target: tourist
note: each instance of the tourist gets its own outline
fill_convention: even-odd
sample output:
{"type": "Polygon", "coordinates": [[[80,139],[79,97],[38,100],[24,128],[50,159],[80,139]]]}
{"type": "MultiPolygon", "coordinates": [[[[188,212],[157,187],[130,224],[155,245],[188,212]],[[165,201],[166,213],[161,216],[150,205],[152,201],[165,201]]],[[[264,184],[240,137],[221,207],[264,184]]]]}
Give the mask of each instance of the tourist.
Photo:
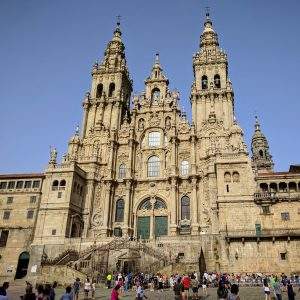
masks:
{"type": "Polygon", "coordinates": [[[34,292],[33,294],[33,290],[32,285],[27,282],[26,291],[24,296],[22,296],[22,299],[25,300],[36,300],[36,296],[34,292]]]}
{"type": "Polygon", "coordinates": [[[189,296],[189,291],[191,280],[189,276],[185,275],[183,275],[182,282],[183,287],[182,300],[188,300],[189,296]]]}
{"type": "Polygon", "coordinates": [[[287,288],[288,300],[295,300],[295,292],[294,292],[292,284],[290,280],[288,280],[287,283],[287,288]]]}
{"type": "Polygon", "coordinates": [[[282,295],[280,282],[277,276],[274,277],[274,282],[273,286],[274,292],[275,295],[277,300],[282,300],[282,295]]]}
{"type": "Polygon", "coordinates": [[[240,298],[238,294],[239,292],[239,286],[236,284],[232,284],[229,296],[228,295],[228,300],[240,300],[240,298]]]}
{"type": "Polygon", "coordinates": [[[183,291],[183,286],[181,282],[181,278],[179,277],[178,276],[177,281],[176,280],[173,288],[173,289],[175,297],[175,300],[181,300],[181,294],[183,291]]]}
{"type": "Polygon", "coordinates": [[[57,287],[57,283],[58,282],[54,281],[52,286],[50,290],[50,294],[49,297],[50,295],[50,300],[55,300],[55,288],[57,287]]]}
{"type": "Polygon", "coordinates": [[[111,296],[111,300],[119,300],[119,291],[120,287],[121,286],[117,285],[112,289],[111,296]]]}
{"type": "Polygon", "coordinates": [[[77,277],[73,285],[73,290],[74,300],[78,300],[79,298],[80,283],[80,279],[78,278],[77,277]]]}
{"type": "Polygon", "coordinates": [[[71,286],[67,286],[65,291],[67,291],[61,296],[60,300],[73,300],[73,297],[72,290],[71,286]]]}
{"type": "Polygon", "coordinates": [[[9,282],[4,282],[2,286],[1,288],[0,286],[0,300],[7,300],[9,299],[7,295],[7,290],[9,287],[9,282]]]}
{"type": "Polygon", "coordinates": [[[199,283],[196,277],[195,276],[195,272],[192,276],[191,281],[191,286],[193,294],[193,298],[192,296],[193,299],[198,299],[198,295],[199,283]]]}
{"type": "Polygon", "coordinates": [[[217,295],[219,300],[227,300],[228,296],[228,291],[226,287],[225,288],[225,284],[220,281],[219,284],[219,286],[217,290],[217,295]]]}
{"type": "Polygon", "coordinates": [[[109,273],[106,278],[107,282],[107,288],[110,289],[111,287],[112,276],[111,273],[109,273]]]}
{"type": "Polygon", "coordinates": [[[94,279],[93,278],[91,286],[92,298],[93,300],[95,298],[96,284],[94,279]]]}
{"type": "Polygon", "coordinates": [[[141,283],[138,282],[137,284],[136,295],[136,300],[143,300],[141,299],[145,298],[147,299],[146,295],[144,294],[144,290],[141,283]]]}
{"type": "Polygon", "coordinates": [[[270,293],[270,289],[269,285],[268,280],[267,278],[264,278],[263,283],[265,296],[265,300],[271,300],[270,293]]]}
{"type": "Polygon", "coordinates": [[[207,294],[207,286],[208,282],[207,284],[207,278],[203,276],[203,280],[202,285],[203,296],[205,296],[206,298],[207,294]]]}
{"type": "Polygon", "coordinates": [[[43,300],[51,300],[50,297],[51,290],[51,286],[50,284],[46,284],[44,290],[44,296],[43,300]]]}
{"type": "Polygon", "coordinates": [[[89,293],[91,289],[91,284],[89,279],[88,276],[84,284],[84,292],[85,298],[83,299],[88,299],[89,293]]]}
{"type": "Polygon", "coordinates": [[[35,299],[39,300],[43,300],[44,298],[44,289],[43,285],[38,285],[37,288],[37,298],[35,299]]]}

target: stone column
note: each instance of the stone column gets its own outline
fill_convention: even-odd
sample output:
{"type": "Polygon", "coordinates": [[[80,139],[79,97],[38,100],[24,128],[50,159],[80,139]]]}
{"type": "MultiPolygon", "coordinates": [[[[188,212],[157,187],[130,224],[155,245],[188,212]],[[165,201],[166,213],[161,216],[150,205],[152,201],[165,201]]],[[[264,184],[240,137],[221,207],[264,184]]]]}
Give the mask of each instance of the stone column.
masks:
{"type": "Polygon", "coordinates": [[[198,216],[197,212],[198,212],[197,186],[197,177],[193,177],[192,180],[192,189],[191,214],[191,231],[192,235],[198,235],[199,229],[198,216]]]}
{"type": "Polygon", "coordinates": [[[192,124],[191,129],[191,169],[190,171],[192,175],[195,175],[196,173],[196,154],[195,143],[196,141],[195,128],[194,124],[192,124]]]}
{"type": "Polygon", "coordinates": [[[110,180],[106,180],[104,184],[105,184],[105,195],[104,199],[103,216],[103,225],[100,230],[100,233],[102,237],[106,237],[108,232],[108,225],[110,212],[110,208],[111,190],[111,186],[112,182],[110,180]]]}
{"type": "Polygon", "coordinates": [[[125,204],[124,211],[123,233],[124,235],[128,235],[128,230],[130,226],[130,210],[131,192],[131,180],[126,180],[126,196],[124,200],[125,204]]]}
{"type": "Polygon", "coordinates": [[[178,211],[178,202],[177,183],[177,179],[176,177],[172,177],[171,180],[171,205],[170,210],[171,214],[170,227],[170,234],[171,236],[175,236],[177,233],[177,229],[178,211]]]}
{"type": "Polygon", "coordinates": [[[91,214],[92,206],[92,202],[94,198],[95,188],[95,184],[93,180],[88,180],[87,187],[86,199],[83,214],[84,227],[83,230],[82,237],[86,238],[87,237],[87,233],[90,226],[91,214]]]}
{"type": "Polygon", "coordinates": [[[150,202],[151,202],[152,210],[151,208],[151,213],[152,215],[150,217],[150,236],[149,238],[150,240],[154,238],[155,237],[154,226],[154,217],[155,219],[154,212],[154,205],[156,200],[155,197],[151,197],[150,202]]]}

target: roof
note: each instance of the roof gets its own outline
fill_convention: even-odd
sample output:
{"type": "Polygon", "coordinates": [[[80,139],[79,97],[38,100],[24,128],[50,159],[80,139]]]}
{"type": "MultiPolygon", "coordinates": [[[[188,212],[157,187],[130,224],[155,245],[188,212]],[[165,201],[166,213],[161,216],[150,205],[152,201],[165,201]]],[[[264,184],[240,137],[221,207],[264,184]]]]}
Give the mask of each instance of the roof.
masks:
{"type": "Polygon", "coordinates": [[[300,165],[290,165],[289,172],[292,173],[299,173],[300,175],[300,165]]]}
{"type": "Polygon", "coordinates": [[[22,173],[18,174],[0,174],[0,179],[18,179],[35,178],[43,178],[46,176],[42,173],[22,173]]]}

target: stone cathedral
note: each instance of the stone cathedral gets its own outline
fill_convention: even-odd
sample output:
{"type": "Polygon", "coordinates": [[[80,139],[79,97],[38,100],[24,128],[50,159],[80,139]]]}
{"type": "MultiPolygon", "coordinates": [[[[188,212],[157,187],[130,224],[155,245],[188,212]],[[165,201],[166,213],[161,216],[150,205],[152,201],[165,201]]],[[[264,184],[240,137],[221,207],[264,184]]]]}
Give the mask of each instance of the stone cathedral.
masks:
{"type": "Polygon", "coordinates": [[[181,109],[179,92],[169,89],[169,81],[161,65],[158,53],[146,80],[144,91],[138,95],[132,95],[133,85],[126,62],[125,49],[119,23],[114,31],[112,39],[106,47],[102,61],[92,67],[91,88],[83,100],[83,122],[68,143],[68,150],[59,163],[56,148],[51,149],[48,167],[43,173],[31,174],[0,174],[0,189],[1,205],[0,270],[2,278],[42,278],[43,274],[52,274],[64,268],[66,274],[99,274],[104,275],[108,270],[181,272],[188,270],[232,272],[259,272],[288,273],[300,271],[300,165],[291,165],[288,172],[275,172],[267,140],[256,118],[251,146],[252,156],[248,152],[241,128],[236,121],[234,113],[234,93],[228,72],[228,60],[225,51],[220,48],[217,34],[207,13],[198,49],[192,58],[194,79],[191,85],[190,102],[192,110],[191,123],[181,109]]]}

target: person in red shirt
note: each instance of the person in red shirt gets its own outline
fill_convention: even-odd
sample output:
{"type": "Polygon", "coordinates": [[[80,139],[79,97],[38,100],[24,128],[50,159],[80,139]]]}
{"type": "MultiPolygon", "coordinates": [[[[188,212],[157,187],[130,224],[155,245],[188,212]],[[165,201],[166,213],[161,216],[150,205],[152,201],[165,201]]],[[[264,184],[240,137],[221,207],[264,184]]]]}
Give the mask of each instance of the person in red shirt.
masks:
{"type": "Polygon", "coordinates": [[[191,282],[191,280],[189,276],[185,275],[184,275],[182,279],[183,291],[182,296],[182,300],[188,300],[189,294],[189,290],[191,282]]]}

